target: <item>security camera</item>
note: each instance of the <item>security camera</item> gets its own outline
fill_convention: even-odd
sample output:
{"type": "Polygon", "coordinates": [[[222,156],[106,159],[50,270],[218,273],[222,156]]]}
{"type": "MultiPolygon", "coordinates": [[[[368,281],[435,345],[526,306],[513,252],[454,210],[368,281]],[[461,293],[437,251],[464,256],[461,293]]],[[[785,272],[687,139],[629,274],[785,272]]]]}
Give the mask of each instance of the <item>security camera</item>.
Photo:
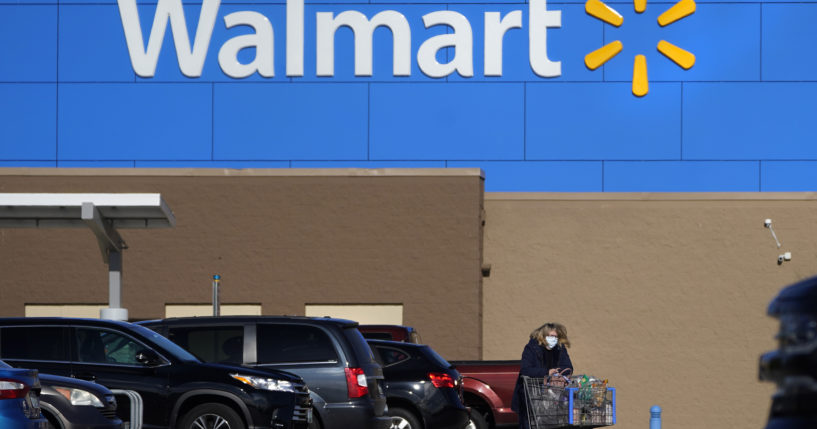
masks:
{"type": "Polygon", "coordinates": [[[782,246],[776,235],[774,230],[772,226],[772,219],[771,219],[766,218],[764,222],[764,227],[770,230],[770,232],[774,239],[778,249],[782,246]]]}
{"type": "Polygon", "coordinates": [[[791,252],[786,252],[784,253],[779,255],[778,258],[778,265],[780,265],[785,261],[791,261],[792,257],[792,256],[791,252]]]}

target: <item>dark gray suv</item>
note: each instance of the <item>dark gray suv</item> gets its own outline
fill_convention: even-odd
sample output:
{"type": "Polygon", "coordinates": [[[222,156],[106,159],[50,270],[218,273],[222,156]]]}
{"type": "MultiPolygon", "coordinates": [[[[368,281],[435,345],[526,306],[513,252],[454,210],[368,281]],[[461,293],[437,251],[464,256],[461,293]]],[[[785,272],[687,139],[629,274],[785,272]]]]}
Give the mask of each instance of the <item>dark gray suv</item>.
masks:
{"type": "Polygon", "coordinates": [[[357,328],[358,322],[340,319],[285,316],[226,316],[211,317],[177,318],[138,322],[165,336],[203,360],[210,362],[222,362],[247,366],[284,370],[301,376],[309,387],[316,417],[310,427],[326,429],[389,429],[392,421],[387,414],[387,409],[382,369],[373,356],[370,348],[357,328]]]}

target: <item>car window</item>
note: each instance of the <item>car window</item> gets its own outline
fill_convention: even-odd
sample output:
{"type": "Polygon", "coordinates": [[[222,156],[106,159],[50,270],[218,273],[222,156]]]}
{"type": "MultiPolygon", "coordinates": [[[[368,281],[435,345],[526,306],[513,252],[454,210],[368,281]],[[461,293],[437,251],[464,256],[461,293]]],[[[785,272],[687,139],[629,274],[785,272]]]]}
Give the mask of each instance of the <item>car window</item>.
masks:
{"type": "Polygon", "coordinates": [[[348,327],[343,329],[343,333],[354,351],[357,359],[359,360],[358,364],[361,365],[372,362],[376,362],[372,350],[357,327],[348,327]]]}
{"type": "Polygon", "coordinates": [[[77,357],[79,362],[92,363],[107,363],[131,365],[142,365],[136,360],[136,355],[141,351],[149,348],[129,337],[113,331],[93,328],[76,328],[76,338],[77,357]]]}
{"type": "Polygon", "coordinates": [[[209,362],[217,362],[239,364],[243,363],[243,326],[215,326],[211,327],[188,327],[170,328],[168,337],[174,342],[192,353],[202,360],[209,362]]]}
{"type": "Polygon", "coordinates": [[[65,339],[66,328],[60,327],[33,326],[29,327],[8,327],[0,329],[0,357],[7,359],[16,359],[50,361],[68,361],[68,350],[65,339]]]}
{"type": "Polygon", "coordinates": [[[364,338],[368,339],[385,340],[393,340],[391,333],[379,332],[363,332],[362,334],[364,338]]]}
{"type": "Polygon", "coordinates": [[[257,349],[258,363],[263,364],[310,362],[320,362],[337,361],[338,357],[335,347],[328,335],[321,329],[313,326],[301,325],[259,324],[257,328],[257,349]]]}
{"type": "Polygon", "coordinates": [[[163,354],[165,353],[181,361],[188,362],[200,362],[200,360],[183,348],[162,335],[143,326],[134,324],[129,327],[137,333],[151,342],[159,348],[163,354]]]}
{"type": "Polygon", "coordinates": [[[401,350],[395,348],[382,346],[375,346],[375,348],[379,354],[381,359],[383,367],[391,366],[410,359],[410,355],[401,350]]]}

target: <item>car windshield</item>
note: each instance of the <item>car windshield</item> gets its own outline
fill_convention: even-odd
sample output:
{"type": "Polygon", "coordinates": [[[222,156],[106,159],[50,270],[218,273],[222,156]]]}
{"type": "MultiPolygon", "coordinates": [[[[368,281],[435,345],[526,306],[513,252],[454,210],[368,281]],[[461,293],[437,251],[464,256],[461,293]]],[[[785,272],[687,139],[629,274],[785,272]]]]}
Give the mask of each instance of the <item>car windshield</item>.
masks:
{"type": "Polygon", "coordinates": [[[0,361],[0,368],[12,368],[12,367],[1,360],[0,361]]]}
{"type": "Polygon", "coordinates": [[[170,354],[177,359],[187,362],[201,362],[201,360],[168,339],[156,332],[139,325],[132,325],[132,328],[137,332],[151,341],[163,349],[161,350],[170,354]]]}

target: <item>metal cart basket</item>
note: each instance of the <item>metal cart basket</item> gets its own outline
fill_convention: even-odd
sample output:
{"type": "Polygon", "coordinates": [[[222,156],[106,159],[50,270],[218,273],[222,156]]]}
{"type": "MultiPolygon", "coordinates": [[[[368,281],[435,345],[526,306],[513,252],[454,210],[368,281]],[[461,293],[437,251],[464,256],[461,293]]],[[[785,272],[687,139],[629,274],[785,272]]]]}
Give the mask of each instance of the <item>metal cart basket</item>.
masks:
{"type": "Polygon", "coordinates": [[[547,378],[538,378],[523,376],[524,388],[529,424],[531,429],[547,429],[578,426],[591,428],[596,427],[610,426],[616,423],[616,392],[614,387],[594,387],[590,386],[561,388],[546,385],[547,378]]]}

